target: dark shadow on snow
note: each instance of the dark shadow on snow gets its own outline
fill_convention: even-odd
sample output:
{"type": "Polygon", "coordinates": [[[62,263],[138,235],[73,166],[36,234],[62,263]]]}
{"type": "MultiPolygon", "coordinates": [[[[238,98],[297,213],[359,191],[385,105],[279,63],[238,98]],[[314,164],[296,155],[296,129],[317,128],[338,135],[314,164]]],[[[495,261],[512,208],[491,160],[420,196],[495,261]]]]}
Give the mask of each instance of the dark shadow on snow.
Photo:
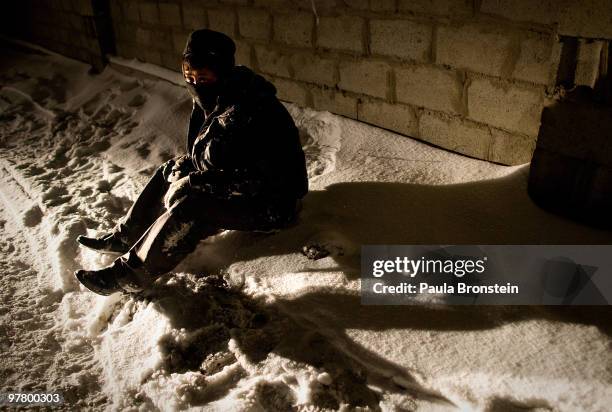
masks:
{"type": "MultiPolygon", "coordinates": [[[[611,311],[606,308],[564,308],[558,311],[540,307],[400,306],[361,306],[359,295],[333,291],[307,293],[292,299],[276,299],[266,302],[231,289],[217,276],[201,277],[169,274],[157,281],[152,289],[139,297],[153,302],[156,308],[167,317],[174,328],[185,330],[189,337],[178,344],[172,335],[162,338],[159,344],[164,355],[164,368],[167,373],[198,371],[204,376],[210,376],[235,363],[241,364],[225,381],[190,394],[190,404],[205,404],[224,397],[248,371],[253,372],[266,357],[277,355],[299,364],[296,369],[311,366],[331,375],[331,384],[315,384],[313,391],[314,406],[337,409],[341,402],[353,406],[365,406],[377,410],[382,395],[367,385],[374,384],[388,393],[403,393],[415,407],[418,401],[452,405],[451,401],[442,394],[421,385],[411,372],[356,342],[346,334],[348,329],[382,331],[395,329],[449,331],[475,331],[496,328],[508,323],[540,318],[554,321],[587,323],[604,327],[611,311]],[[230,349],[230,339],[237,348],[230,349]],[[327,317],[325,313],[333,313],[333,317],[327,317]]],[[[261,381],[256,389],[258,400],[268,411],[293,410],[295,403],[288,384],[261,381]]]]}
{"type": "MultiPolygon", "coordinates": [[[[178,344],[172,334],[162,338],[159,343],[164,357],[163,367],[167,373],[193,371],[198,371],[205,376],[211,376],[229,365],[239,362],[240,366],[233,376],[239,378],[246,375],[246,370],[257,368],[259,363],[273,354],[303,365],[295,370],[311,366],[331,376],[331,384],[315,384],[313,391],[313,404],[322,408],[338,409],[341,402],[353,406],[367,406],[378,411],[381,394],[367,386],[372,383],[389,393],[403,393],[409,398],[450,405],[451,401],[435,391],[424,387],[405,369],[354,342],[344,333],[343,326],[321,325],[306,317],[290,317],[286,312],[303,311],[307,313],[313,310],[310,299],[327,299],[329,303],[343,295],[336,294],[292,300],[277,300],[268,303],[248,296],[239,291],[228,288],[218,276],[199,278],[182,275],[167,275],[157,281],[152,289],[137,298],[153,302],[156,308],[168,318],[175,329],[183,329],[189,336],[178,344]],[[230,338],[238,348],[230,350],[230,338]],[[238,362],[235,352],[241,353],[238,362]]],[[[260,395],[257,400],[268,411],[294,410],[295,401],[287,384],[261,382],[255,391],[260,395]]],[[[196,391],[189,396],[192,405],[209,403],[226,395],[236,384],[238,379],[228,379],[225,383],[196,391]]]]}
{"type": "MultiPolygon", "coordinates": [[[[524,166],[512,174],[496,179],[449,185],[426,185],[399,183],[355,182],[331,184],[324,190],[312,191],[304,198],[303,207],[298,224],[273,235],[236,232],[215,241],[211,254],[217,259],[219,254],[227,256],[223,263],[298,252],[306,242],[319,240],[346,250],[344,254],[332,253],[334,259],[347,276],[354,278],[359,277],[359,246],[370,244],[608,244],[612,242],[612,232],[594,229],[544,211],[532,202],[526,192],[528,167],[524,166]]],[[[206,249],[202,248],[202,264],[206,265],[206,249]]],[[[308,270],[308,261],[304,260],[305,270],[308,270]]],[[[197,270],[197,263],[191,267],[197,270]]]]}
{"type": "MultiPolygon", "coordinates": [[[[612,232],[594,229],[542,210],[531,201],[526,191],[528,167],[524,166],[503,178],[459,184],[438,186],[396,183],[358,182],[332,184],[324,190],[310,192],[304,200],[304,206],[298,224],[273,235],[254,233],[234,232],[200,248],[197,259],[189,262],[184,268],[193,273],[210,273],[210,269],[218,268],[242,260],[246,261],[264,257],[298,253],[304,244],[311,241],[331,245],[333,264],[328,268],[312,267],[312,262],[299,255],[303,265],[301,271],[316,277],[318,272],[341,271],[349,278],[359,278],[360,268],[359,246],[367,244],[607,244],[612,242],[612,232]],[[216,259],[212,267],[207,265],[208,255],[216,259]]],[[[442,330],[483,329],[500,325],[495,316],[505,319],[501,323],[521,319],[545,318],[554,321],[594,325],[608,335],[612,335],[609,306],[587,307],[534,306],[514,307],[455,307],[451,310],[443,306],[431,309],[412,306],[386,308],[369,306],[361,309],[358,316],[352,316],[361,306],[358,298],[346,297],[352,302],[346,306],[346,316],[354,322],[361,318],[369,320],[350,327],[375,328],[376,319],[385,319],[380,329],[391,327],[442,330]],[[400,324],[388,327],[386,320],[394,317],[405,320],[400,324]]],[[[326,299],[332,302],[344,297],[335,295],[320,300],[317,304],[325,306],[326,299]]],[[[270,270],[284,271],[288,268],[276,266],[270,270]]],[[[334,310],[335,317],[344,315],[334,310]]]]}
{"type": "MultiPolygon", "coordinates": [[[[146,298],[152,300],[176,328],[184,328],[190,337],[178,345],[171,335],[159,342],[165,357],[164,367],[168,373],[198,370],[205,376],[213,375],[225,366],[237,365],[233,377],[209,388],[192,392],[192,404],[205,404],[221,398],[234,388],[238,379],[257,369],[259,362],[274,354],[328,372],[332,378],[330,385],[320,384],[313,389],[315,405],[335,409],[340,403],[377,409],[382,395],[369,387],[367,383],[375,383],[387,393],[403,393],[416,405],[417,401],[453,404],[444,395],[422,386],[411,372],[356,342],[346,332],[351,329],[379,331],[391,330],[474,331],[493,329],[509,323],[540,319],[597,326],[604,333],[611,335],[610,307],[460,306],[361,306],[360,295],[332,289],[306,293],[292,299],[277,298],[271,302],[256,301],[240,292],[230,290],[213,281],[214,277],[191,279],[182,275],[168,275],[158,281],[146,298]],[[238,347],[231,351],[230,341],[238,347]]],[[[304,200],[304,209],[297,224],[275,234],[231,232],[202,245],[176,272],[211,273],[235,262],[287,255],[315,279],[323,271],[340,271],[352,279],[359,276],[359,245],[368,244],[579,244],[605,243],[610,240],[610,233],[594,230],[541,210],[530,201],[525,190],[528,170],[524,166],[511,175],[498,179],[460,184],[437,186],[395,183],[359,182],[333,184],[320,191],[312,191],[304,200]],[[306,242],[323,243],[332,251],[329,268],[320,268],[298,253],[306,242]]],[[[266,410],[291,410],[295,404],[289,383],[261,382],[257,386],[258,400],[266,410]]],[[[289,267],[272,262],[263,264],[263,277],[283,274],[289,267]]]]}

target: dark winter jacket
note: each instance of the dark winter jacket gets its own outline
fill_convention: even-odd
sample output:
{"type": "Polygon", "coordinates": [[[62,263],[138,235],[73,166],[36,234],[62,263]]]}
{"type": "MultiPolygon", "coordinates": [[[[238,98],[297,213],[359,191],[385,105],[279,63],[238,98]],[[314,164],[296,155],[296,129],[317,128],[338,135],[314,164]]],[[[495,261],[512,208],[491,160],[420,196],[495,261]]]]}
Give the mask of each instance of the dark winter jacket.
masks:
{"type": "Polygon", "coordinates": [[[271,83],[244,66],[235,66],[218,98],[216,107],[206,116],[201,107],[194,101],[188,132],[187,151],[198,171],[190,174],[190,183],[220,195],[240,195],[261,198],[299,199],[308,192],[308,184],[304,153],[301,147],[298,131],[289,113],[276,97],[276,89],[271,83]]]}

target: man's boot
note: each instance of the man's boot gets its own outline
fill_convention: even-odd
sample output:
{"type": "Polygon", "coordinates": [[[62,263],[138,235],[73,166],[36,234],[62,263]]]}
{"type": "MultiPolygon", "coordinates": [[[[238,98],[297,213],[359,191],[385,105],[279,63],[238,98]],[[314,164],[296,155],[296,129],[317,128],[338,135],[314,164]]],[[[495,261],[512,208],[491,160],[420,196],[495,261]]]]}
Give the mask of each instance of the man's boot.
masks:
{"type": "Polygon", "coordinates": [[[79,282],[87,288],[97,294],[107,296],[123,290],[117,281],[117,278],[122,275],[123,269],[118,259],[114,264],[106,268],[98,270],[79,270],[74,273],[79,282]]]}
{"type": "Polygon", "coordinates": [[[146,272],[141,268],[142,264],[134,254],[130,253],[126,256],[123,256],[117,259],[108,267],[97,270],[79,270],[75,272],[75,275],[80,282],[91,291],[101,295],[108,295],[120,291],[130,293],[135,293],[143,290],[143,285],[148,284],[146,272]]]}
{"type": "Polygon", "coordinates": [[[95,238],[81,235],[77,237],[77,242],[83,246],[101,253],[116,255],[123,255],[130,249],[130,245],[126,242],[123,239],[120,235],[115,232],[95,238]]]}

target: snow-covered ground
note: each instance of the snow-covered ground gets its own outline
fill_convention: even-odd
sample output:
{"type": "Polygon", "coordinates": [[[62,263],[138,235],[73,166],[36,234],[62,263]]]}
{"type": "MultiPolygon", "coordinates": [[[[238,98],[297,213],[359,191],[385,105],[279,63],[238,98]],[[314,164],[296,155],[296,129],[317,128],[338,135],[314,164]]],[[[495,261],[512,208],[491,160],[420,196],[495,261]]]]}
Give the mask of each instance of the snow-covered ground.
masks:
{"type": "Polygon", "coordinates": [[[110,260],[79,249],[74,240],[79,233],[104,233],[122,216],[157,165],[183,151],[190,104],[186,90],[167,81],[123,74],[109,67],[101,75],[88,75],[86,65],[64,58],[25,50],[5,49],[0,64],[0,248],[2,252],[0,284],[0,390],[59,391],[75,407],[118,409],[262,410],[267,411],[364,410],[576,410],[605,411],[612,405],[611,311],[606,308],[482,307],[415,306],[395,307],[360,306],[359,291],[359,249],[362,244],[550,243],[591,244],[612,243],[612,234],[563,219],[536,208],[525,193],[528,165],[504,167],[450,153],[393,133],[330,114],[288,106],[302,134],[312,185],[297,226],[276,234],[225,232],[206,241],[172,273],[160,279],[147,295],[99,297],[80,287],[71,275],[74,269],[101,267],[110,260]],[[314,241],[332,252],[329,257],[314,261],[304,258],[299,249],[314,241]]]}

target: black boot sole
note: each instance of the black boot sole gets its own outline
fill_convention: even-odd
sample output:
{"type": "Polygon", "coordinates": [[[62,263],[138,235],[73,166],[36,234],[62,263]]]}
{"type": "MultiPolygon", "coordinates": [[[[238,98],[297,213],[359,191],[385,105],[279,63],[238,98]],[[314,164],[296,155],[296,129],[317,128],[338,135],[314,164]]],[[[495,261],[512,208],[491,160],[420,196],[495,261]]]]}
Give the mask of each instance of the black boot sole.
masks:
{"type": "Polygon", "coordinates": [[[98,287],[97,287],[85,279],[84,280],[83,275],[81,271],[76,271],[74,274],[75,276],[81,284],[91,291],[99,295],[105,296],[109,296],[117,292],[121,292],[122,290],[121,289],[115,290],[110,291],[106,289],[102,289],[98,287]]]}

